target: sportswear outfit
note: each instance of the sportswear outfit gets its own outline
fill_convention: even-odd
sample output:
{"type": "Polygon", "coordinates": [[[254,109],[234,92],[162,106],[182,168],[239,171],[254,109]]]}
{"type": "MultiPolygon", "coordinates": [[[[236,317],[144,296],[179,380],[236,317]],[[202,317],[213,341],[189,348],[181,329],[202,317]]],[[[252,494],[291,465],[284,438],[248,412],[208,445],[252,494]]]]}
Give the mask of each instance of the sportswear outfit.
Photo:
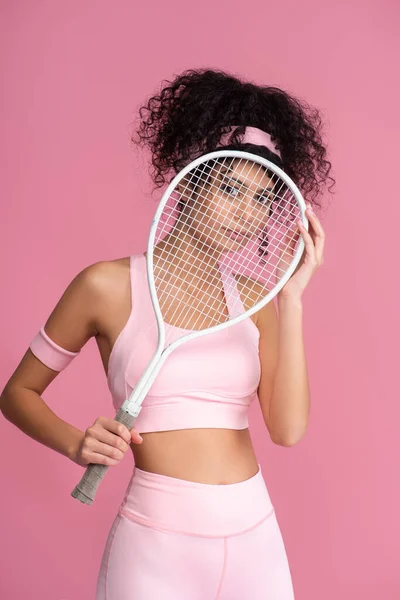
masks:
{"type": "MultiPolygon", "coordinates": [[[[96,600],[293,600],[294,594],[286,552],[276,515],[259,465],[259,471],[247,480],[231,484],[204,484],[144,471],[135,466],[124,496],[108,534],[97,579],[96,600]]],[[[164,363],[144,400],[134,427],[139,433],[194,428],[225,428],[238,430],[248,428],[248,408],[256,397],[261,372],[258,350],[259,331],[252,319],[247,318],[233,326],[187,341],[172,352],[164,363]]],[[[131,393],[157,347],[158,331],[147,280],[146,259],[142,253],[130,257],[131,312],[110,353],[107,380],[116,411],[131,393]]],[[[42,327],[31,343],[31,351],[52,369],[61,370],[78,354],[61,348],[50,339],[42,327]]],[[[244,310],[234,278],[228,268],[220,265],[221,277],[230,316],[244,310]]],[[[165,323],[168,342],[186,331],[165,323]]]]}

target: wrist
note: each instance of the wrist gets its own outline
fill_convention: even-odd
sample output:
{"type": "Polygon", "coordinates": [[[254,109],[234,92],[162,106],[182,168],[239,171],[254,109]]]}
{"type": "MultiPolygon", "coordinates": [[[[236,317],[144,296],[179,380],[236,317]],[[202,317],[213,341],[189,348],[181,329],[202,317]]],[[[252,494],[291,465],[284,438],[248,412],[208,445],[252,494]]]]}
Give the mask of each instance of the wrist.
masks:
{"type": "Polygon", "coordinates": [[[68,458],[74,462],[76,462],[77,453],[80,447],[81,443],[85,436],[84,432],[74,428],[74,430],[68,445],[66,453],[67,458],[68,458]]]}
{"type": "Polygon", "coordinates": [[[278,306],[281,307],[285,307],[287,306],[295,308],[302,309],[303,305],[302,298],[301,296],[293,295],[278,295],[278,306]]]}

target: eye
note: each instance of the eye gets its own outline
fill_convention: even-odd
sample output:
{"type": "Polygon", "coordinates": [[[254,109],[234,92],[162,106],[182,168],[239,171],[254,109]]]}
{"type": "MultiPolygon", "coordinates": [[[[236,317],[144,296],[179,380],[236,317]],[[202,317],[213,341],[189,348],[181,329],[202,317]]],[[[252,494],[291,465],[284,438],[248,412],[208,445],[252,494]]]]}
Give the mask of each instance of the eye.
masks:
{"type": "Polygon", "coordinates": [[[227,193],[231,195],[233,190],[234,191],[237,193],[232,195],[234,195],[236,197],[239,192],[240,191],[236,188],[227,184],[222,184],[221,187],[222,190],[227,193]]]}
{"type": "Polygon", "coordinates": [[[271,192],[266,196],[260,196],[258,197],[258,201],[262,204],[267,204],[268,202],[272,202],[274,196],[272,190],[267,190],[271,192]]]}

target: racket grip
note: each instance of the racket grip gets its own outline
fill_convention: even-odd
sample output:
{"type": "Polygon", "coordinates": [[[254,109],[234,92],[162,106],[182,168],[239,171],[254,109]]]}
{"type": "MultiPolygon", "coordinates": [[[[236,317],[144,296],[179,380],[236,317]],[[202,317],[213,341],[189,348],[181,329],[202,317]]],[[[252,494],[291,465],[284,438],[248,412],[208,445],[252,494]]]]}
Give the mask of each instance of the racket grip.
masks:
{"type": "MultiPolygon", "coordinates": [[[[95,497],[98,488],[101,481],[105,475],[109,467],[109,465],[91,463],[86,468],[85,472],[77,485],[71,493],[72,497],[87,505],[91,505],[95,497]]],[[[120,408],[118,411],[114,420],[123,424],[130,430],[138,415],[133,416],[125,410],[120,408]]]]}

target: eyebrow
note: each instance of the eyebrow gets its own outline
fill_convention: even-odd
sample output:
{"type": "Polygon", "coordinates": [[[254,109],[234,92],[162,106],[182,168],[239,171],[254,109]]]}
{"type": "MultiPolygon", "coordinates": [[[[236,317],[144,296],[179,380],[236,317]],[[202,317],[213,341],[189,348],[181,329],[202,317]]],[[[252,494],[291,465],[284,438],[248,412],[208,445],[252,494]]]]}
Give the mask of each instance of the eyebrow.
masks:
{"type": "MultiPolygon", "coordinates": [[[[231,173],[233,173],[232,169],[228,167],[222,167],[222,169],[220,169],[220,173],[226,174],[230,174],[230,178],[237,183],[241,185],[243,185],[248,189],[244,182],[232,176],[231,173]]],[[[266,187],[261,187],[257,190],[256,195],[260,195],[264,193],[265,191],[270,192],[274,190],[275,184],[272,188],[266,187]]]]}

